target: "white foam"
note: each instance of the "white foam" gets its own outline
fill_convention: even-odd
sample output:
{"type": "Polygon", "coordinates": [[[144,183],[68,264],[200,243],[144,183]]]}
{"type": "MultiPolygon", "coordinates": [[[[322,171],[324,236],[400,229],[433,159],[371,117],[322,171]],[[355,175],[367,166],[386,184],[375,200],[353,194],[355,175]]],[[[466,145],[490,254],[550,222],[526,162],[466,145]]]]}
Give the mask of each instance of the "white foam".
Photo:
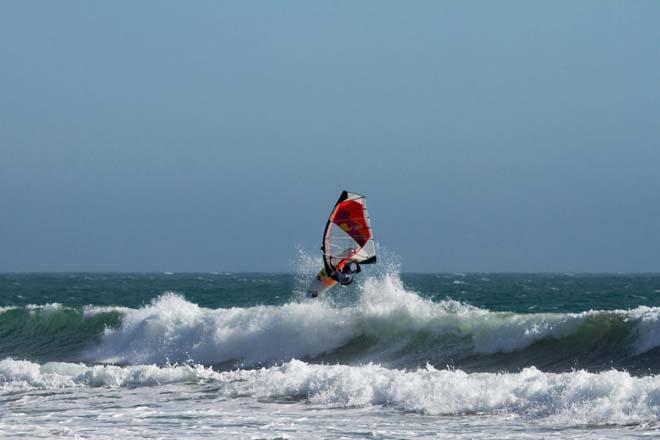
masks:
{"type": "Polygon", "coordinates": [[[632,377],[628,373],[614,370],[598,373],[578,371],[557,374],[541,372],[532,366],[518,373],[468,373],[458,370],[438,370],[430,366],[410,371],[393,369],[371,364],[361,366],[315,365],[296,360],[271,368],[217,372],[202,366],[166,366],[142,365],[125,367],[59,363],[38,364],[6,358],[0,362],[0,387],[5,393],[36,388],[102,387],[116,388],[181,383],[215,383],[217,398],[239,398],[300,400],[309,405],[325,408],[384,406],[407,412],[436,415],[497,414],[544,421],[552,425],[600,425],[654,422],[660,417],[660,376],[632,377]]]}
{"type": "Polygon", "coordinates": [[[387,369],[377,365],[367,365],[358,367],[311,365],[298,361],[292,361],[282,366],[268,369],[222,373],[222,380],[228,383],[226,391],[234,395],[251,395],[258,398],[286,396],[305,396],[310,403],[327,407],[342,407],[376,405],[387,405],[406,411],[448,415],[457,414],[504,413],[576,424],[622,424],[656,420],[660,414],[660,377],[654,376],[639,378],[631,377],[628,373],[614,370],[596,374],[583,371],[557,374],[541,372],[532,366],[519,373],[480,373],[468,374],[462,371],[438,370],[430,366],[412,371],[387,369]]]}
{"type": "Polygon", "coordinates": [[[62,304],[58,303],[49,303],[41,305],[30,304],[24,307],[32,312],[37,311],[47,313],[51,313],[59,311],[63,308],[62,304]]]}
{"type": "Polygon", "coordinates": [[[83,318],[90,318],[95,316],[99,314],[110,313],[117,313],[126,314],[133,310],[133,309],[127,307],[115,306],[101,306],[87,305],[83,307],[83,318]]]}
{"type": "Polygon", "coordinates": [[[149,305],[126,313],[121,328],[106,330],[100,346],[88,355],[93,359],[105,362],[140,363],[195,360],[196,362],[211,363],[240,359],[249,364],[265,361],[287,360],[296,357],[317,355],[343,345],[354,335],[355,327],[350,315],[343,314],[341,310],[328,307],[321,302],[292,303],[281,306],[260,306],[248,308],[212,309],[202,308],[173,293],[166,293],[155,300],[149,305]]]}
{"type": "Polygon", "coordinates": [[[394,331],[402,332],[424,330],[438,336],[448,335],[465,338],[471,338],[474,351],[482,353],[509,352],[524,348],[539,340],[550,337],[559,338],[573,333],[590,313],[572,314],[518,314],[489,311],[450,300],[435,303],[429,300],[419,297],[416,293],[406,290],[398,277],[387,275],[378,279],[370,279],[366,281],[360,301],[359,310],[362,316],[366,332],[374,336],[385,335],[394,331]]]}
{"type": "Polygon", "coordinates": [[[121,327],[106,330],[98,347],[86,354],[86,359],[102,362],[139,364],[144,363],[193,360],[207,364],[238,360],[248,365],[264,362],[282,362],[293,358],[310,357],[334,351],[360,335],[388,343],[391,350],[407,341],[419,331],[440,338],[449,336],[465,340],[469,349],[479,353],[509,352],[522,349],[537,341],[548,338],[562,338],[575,332],[585,319],[600,312],[521,314],[492,312],[450,300],[435,303],[405,289],[398,276],[386,274],[381,276],[368,278],[360,285],[360,295],[356,304],[339,307],[326,300],[305,301],[275,306],[259,306],[246,308],[208,309],[200,307],[171,292],[158,297],[150,304],[139,309],[108,307],[85,307],[86,317],[105,311],[121,311],[124,315],[121,327]]]}
{"type": "Polygon", "coordinates": [[[124,367],[108,365],[87,366],[79,363],[52,362],[41,365],[27,361],[7,358],[0,361],[0,387],[5,391],[14,391],[23,389],[38,388],[99,387],[147,386],[181,382],[207,380],[219,375],[211,369],[200,365],[192,366],[186,365],[159,367],[154,365],[143,365],[124,367]]]}

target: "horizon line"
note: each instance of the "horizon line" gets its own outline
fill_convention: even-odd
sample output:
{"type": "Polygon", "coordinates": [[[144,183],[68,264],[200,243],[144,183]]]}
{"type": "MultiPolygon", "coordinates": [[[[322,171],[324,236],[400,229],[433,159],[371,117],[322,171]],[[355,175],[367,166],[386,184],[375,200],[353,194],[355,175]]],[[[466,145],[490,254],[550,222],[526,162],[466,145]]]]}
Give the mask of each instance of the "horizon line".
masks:
{"type": "MultiPolygon", "coordinates": [[[[287,275],[298,274],[298,272],[286,271],[233,271],[229,270],[215,271],[156,271],[152,270],[146,271],[99,270],[75,270],[71,271],[49,270],[41,270],[39,271],[0,271],[0,275],[38,275],[105,274],[142,274],[175,275],[196,274],[219,275],[246,274],[260,274],[287,275]]],[[[458,276],[491,274],[489,275],[564,275],[568,276],[577,275],[660,275],[660,271],[655,272],[651,271],[436,271],[408,271],[404,270],[397,273],[404,274],[452,275],[458,276]]]]}

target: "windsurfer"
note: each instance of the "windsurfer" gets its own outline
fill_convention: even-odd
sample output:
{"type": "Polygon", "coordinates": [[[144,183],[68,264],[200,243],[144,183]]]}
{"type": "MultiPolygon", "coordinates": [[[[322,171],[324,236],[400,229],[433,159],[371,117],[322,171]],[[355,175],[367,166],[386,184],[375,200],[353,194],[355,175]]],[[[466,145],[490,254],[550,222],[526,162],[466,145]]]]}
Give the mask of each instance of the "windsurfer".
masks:
{"type": "Polygon", "coordinates": [[[360,265],[365,264],[372,264],[376,262],[376,251],[368,213],[366,207],[366,198],[362,195],[355,193],[343,191],[330,214],[323,233],[323,239],[321,249],[323,261],[323,267],[311,283],[308,289],[307,296],[313,298],[326,291],[338,283],[345,286],[351,285],[355,274],[361,272],[360,265]]]}
{"type": "Polygon", "coordinates": [[[340,270],[335,272],[334,277],[341,285],[346,286],[352,284],[353,280],[353,275],[362,271],[358,263],[353,262],[349,262],[340,270]]]}

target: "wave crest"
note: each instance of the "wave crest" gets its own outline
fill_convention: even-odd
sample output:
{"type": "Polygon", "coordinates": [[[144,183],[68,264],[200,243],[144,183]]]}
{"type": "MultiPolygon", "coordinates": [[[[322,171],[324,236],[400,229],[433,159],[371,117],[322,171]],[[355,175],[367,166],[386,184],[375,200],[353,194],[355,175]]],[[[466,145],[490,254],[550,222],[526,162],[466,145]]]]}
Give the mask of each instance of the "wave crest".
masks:
{"type": "Polygon", "coordinates": [[[387,274],[364,279],[353,304],[339,304],[330,296],[314,301],[291,302],[283,305],[212,309],[201,307],[172,292],[165,293],[140,308],[88,306],[72,308],[57,304],[0,310],[0,331],[11,336],[0,341],[0,354],[48,361],[48,353],[58,353],[56,359],[137,365],[146,363],[189,362],[250,366],[288,361],[293,358],[354,364],[377,362],[396,367],[416,367],[429,362],[434,365],[452,365],[471,371],[519,370],[532,364],[544,369],[565,370],[578,367],[606,370],[613,367],[657,371],[660,336],[660,309],[647,307],[626,311],[590,311],[579,313],[529,313],[494,312],[451,300],[433,302],[406,288],[397,275],[387,274]]]}

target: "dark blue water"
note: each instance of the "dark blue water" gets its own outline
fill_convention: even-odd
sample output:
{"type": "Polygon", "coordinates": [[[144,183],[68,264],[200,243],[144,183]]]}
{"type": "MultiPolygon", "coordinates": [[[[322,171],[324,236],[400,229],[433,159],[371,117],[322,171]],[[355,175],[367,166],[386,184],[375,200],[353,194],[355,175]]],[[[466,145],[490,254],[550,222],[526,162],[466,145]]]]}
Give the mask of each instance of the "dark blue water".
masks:
{"type": "MultiPolygon", "coordinates": [[[[116,305],[136,308],[167,291],[178,292],[194,303],[210,308],[229,307],[246,307],[263,304],[278,305],[292,300],[294,291],[298,286],[298,277],[290,274],[252,273],[222,274],[198,273],[171,274],[153,273],[59,273],[55,274],[0,274],[0,306],[24,306],[30,304],[60,303],[71,306],[92,305],[116,305]]],[[[440,300],[449,298],[494,311],[531,312],[574,312],[594,310],[631,309],[641,305],[653,307],[660,306],[660,274],[490,274],[486,273],[452,274],[429,274],[405,273],[400,275],[405,286],[425,298],[440,300]]],[[[348,292],[339,288],[332,294],[341,295],[348,292]]]]}

